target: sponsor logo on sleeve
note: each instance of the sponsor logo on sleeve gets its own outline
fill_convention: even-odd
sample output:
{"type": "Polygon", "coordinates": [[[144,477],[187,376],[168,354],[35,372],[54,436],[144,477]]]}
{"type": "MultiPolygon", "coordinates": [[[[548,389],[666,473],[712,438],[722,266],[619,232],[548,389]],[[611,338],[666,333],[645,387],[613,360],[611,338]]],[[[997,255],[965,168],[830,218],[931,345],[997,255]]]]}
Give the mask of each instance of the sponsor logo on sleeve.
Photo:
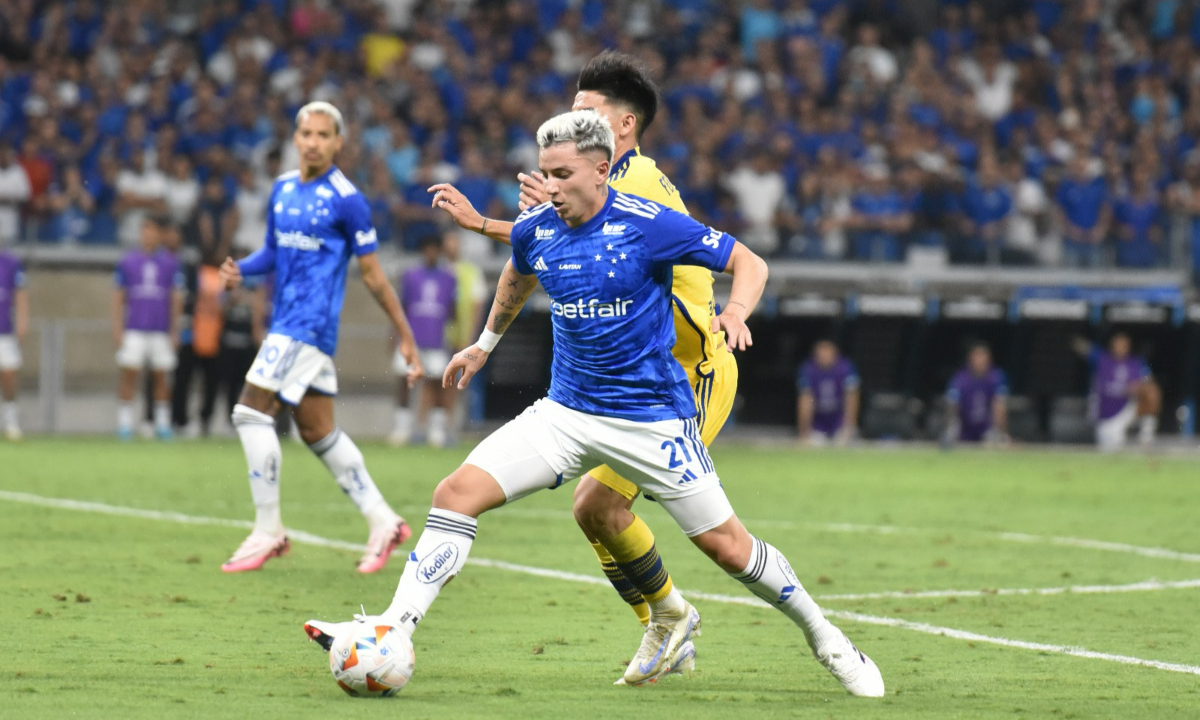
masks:
{"type": "Polygon", "coordinates": [[[370,230],[364,231],[358,231],[355,236],[356,240],[358,246],[364,246],[377,243],[377,231],[372,227],[370,230]]]}

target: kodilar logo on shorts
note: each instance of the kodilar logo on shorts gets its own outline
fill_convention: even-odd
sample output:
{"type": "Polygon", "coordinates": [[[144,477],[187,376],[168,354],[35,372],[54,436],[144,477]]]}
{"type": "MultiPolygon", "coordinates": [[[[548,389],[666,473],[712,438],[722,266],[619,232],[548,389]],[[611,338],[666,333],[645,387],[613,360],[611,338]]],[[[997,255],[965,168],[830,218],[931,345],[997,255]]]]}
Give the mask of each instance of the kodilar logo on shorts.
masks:
{"type": "Polygon", "coordinates": [[[421,582],[427,584],[432,584],[441,580],[455,567],[458,556],[458,548],[450,542],[444,542],[420,560],[417,569],[417,575],[421,582]]]}

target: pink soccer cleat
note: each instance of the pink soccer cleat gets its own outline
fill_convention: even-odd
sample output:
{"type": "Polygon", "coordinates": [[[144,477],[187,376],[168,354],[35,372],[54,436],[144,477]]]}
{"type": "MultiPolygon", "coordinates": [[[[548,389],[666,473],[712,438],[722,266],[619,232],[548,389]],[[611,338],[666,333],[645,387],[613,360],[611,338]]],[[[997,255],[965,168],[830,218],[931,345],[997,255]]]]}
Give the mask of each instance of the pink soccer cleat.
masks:
{"type": "Polygon", "coordinates": [[[259,570],[269,559],[285,555],[290,549],[290,545],[286,535],[274,536],[254,530],[243,542],[231,558],[221,566],[221,571],[229,573],[259,570]]]}
{"type": "Polygon", "coordinates": [[[373,573],[383,568],[394,549],[408,539],[412,533],[411,529],[402,518],[397,518],[394,524],[371,532],[367,544],[367,548],[357,567],[358,572],[366,574],[373,573]]]}

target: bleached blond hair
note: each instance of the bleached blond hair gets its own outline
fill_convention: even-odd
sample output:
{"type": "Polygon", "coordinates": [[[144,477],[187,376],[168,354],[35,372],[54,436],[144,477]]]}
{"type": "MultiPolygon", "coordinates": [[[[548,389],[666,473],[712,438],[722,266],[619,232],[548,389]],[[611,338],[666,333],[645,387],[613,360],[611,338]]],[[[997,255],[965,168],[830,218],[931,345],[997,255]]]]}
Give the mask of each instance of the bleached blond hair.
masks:
{"type": "Polygon", "coordinates": [[[339,137],[344,135],[344,123],[342,114],[335,106],[328,102],[324,101],[314,101],[303,106],[298,112],[296,116],[296,125],[299,126],[301,122],[311,114],[323,114],[329,117],[333,120],[335,127],[336,133],[339,137]]]}
{"type": "Polygon", "coordinates": [[[545,149],[559,144],[574,143],[580,153],[598,150],[604,151],[610,163],[615,153],[615,143],[614,134],[608,120],[593,110],[576,110],[557,115],[542,124],[537,133],[537,141],[540,148],[545,149]]]}

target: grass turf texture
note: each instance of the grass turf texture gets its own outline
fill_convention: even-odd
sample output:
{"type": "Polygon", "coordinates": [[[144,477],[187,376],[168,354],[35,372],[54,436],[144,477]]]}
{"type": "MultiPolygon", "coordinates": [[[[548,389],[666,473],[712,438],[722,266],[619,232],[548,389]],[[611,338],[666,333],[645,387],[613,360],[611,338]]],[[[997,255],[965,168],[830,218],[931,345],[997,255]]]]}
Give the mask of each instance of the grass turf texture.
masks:
{"type": "MultiPolygon", "coordinates": [[[[1200,677],[1174,672],[978,643],[847,621],[838,623],[881,666],[890,695],[881,701],[851,698],[809,655],[799,632],[773,610],[696,600],[705,620],[697,673],[638,689],[611,686],[639,642],[640,625],[609,588],[471,565],[448,586],[415,637],[417,664],[413,681],[397,699],[374,701],[348,699],[332,682],[325,657],[302,633],[304,619],[348,619],[361,602],[377,613],[390,601],[403,557],[373,577],[355,574],[353,552],[299,544],[260,572],[229,576],[217,570],[247,531],[40,507],[0,499],[0,606],[4,613],[0,679],[0,718],[159,718],[328,717],[371,712],[407,718],[654,717],[972,718],[977,717],[1195,717],[1200,707],[1200,677]]],[[[1197,461],[1065,454],[916,451],[804,452],[727,447],[713,453],[726,487],[749,529],[782,548],[814,596],[864,592],[1115,584],[1200,577],[1200,563],[1049,544],[1003,541],[996,531],[1080,537],[1199,553],[1197,461]],[[832,529],[828,523],[899,526],[918,530],[888,534],[832,529]]],[[[249,519],[251,508],[240,449],[235,442],[120,445],[104,441],[36,440],[0,448],[0,490],[231,519],[249,519]]],[[[824,606],[999,636],[1192,665],[1200,664],[1199,588],[1117,594],[832,601],[824,606]]],[[[593,555],[569,518],[570,485],[484,516],[472,556],[601,577],[593,555]]],[[[287,442],[282,476],[284,517],[289,526],[330,538],[362,543],[366,527],[316,459],[287,442]]],[[[367,464],[384,492],[419,530],[433,486],[466,452],[364,446],[367,464]]],[[[640,502],[678,587],[731,595],[745,592],[693,549],[659,507],[640,502]]]]}

